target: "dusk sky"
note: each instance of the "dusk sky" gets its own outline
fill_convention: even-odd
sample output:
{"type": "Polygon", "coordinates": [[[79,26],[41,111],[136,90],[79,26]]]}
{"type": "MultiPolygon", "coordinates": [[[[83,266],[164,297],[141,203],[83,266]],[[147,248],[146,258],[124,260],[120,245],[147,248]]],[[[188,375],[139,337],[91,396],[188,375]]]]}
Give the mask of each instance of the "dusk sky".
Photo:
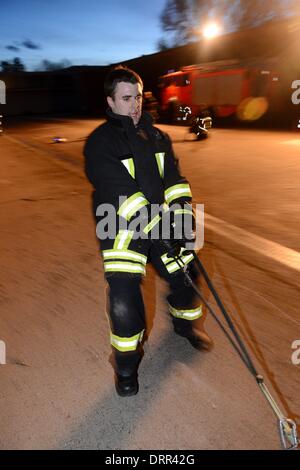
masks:
{"type": "Polygon", "coordinates": [[[104,65],[156,52],[158,39],[162,36],[159,21],[159,16],[163,9],[166,0],[153,0],[146,2],[142,0],[35,0],[0,0],[0,60],[9,60],[19,56],[29,70],[35,69],[41,61],[45,59],[56,62],[66,59],[70,60],[73,65],[104,65]]]}

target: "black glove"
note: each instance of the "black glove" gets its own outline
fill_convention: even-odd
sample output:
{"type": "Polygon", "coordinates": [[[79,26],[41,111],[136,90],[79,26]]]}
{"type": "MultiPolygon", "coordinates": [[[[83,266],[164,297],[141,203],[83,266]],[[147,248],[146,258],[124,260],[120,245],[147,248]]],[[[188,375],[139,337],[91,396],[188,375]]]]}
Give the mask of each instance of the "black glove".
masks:
{"type": "MultiPolygon", "coordinates": [[[[195,220],[192,214],[192,206],[187,203],[181,205],[179,204],[173,206],[169,210],[162,213],[159,229],[160,236],[159,237],[158,244],[163,253],[167,253],[167,256],[172,258],[182,254],[182,248],[185,248],[186,244],[194,242],[195,236],[195,220]]],[[[184,254],[188,254],[190,250],[185,250],[184,254]]]]}
{"type": "Polygon", "coordinates": [[[179,256],[186,243],[192,241],[191,234],[192,232],[191,219],[186,227],[183,225],[187,220],[180,215],[176,215],[174,211],[171,210],[162,216],[161,235],[159,241],[160,246],[164,253],[167,252],[167,256],[172,258],[173,257],[179,256]]]}
{"type": "Polygon", "coordinates": [[[167,252],[167,257],[170,258],[176,257],[180,255],[181,250],[182,246],[178,240],[172,239],[161,239],[159,241],[161,248],[165,251],[163,252],[167,252]]]}

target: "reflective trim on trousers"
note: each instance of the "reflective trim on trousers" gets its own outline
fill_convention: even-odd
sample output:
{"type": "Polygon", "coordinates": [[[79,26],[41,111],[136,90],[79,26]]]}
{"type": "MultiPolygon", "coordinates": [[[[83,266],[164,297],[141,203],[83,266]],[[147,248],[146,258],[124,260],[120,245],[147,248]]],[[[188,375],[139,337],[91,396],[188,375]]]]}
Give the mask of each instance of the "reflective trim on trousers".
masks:
{"type": "Polygon", "coordinates": [[[131,250],[117,250],[111,249],[109,250],[103,250],[102,252],[104,260],[109,259],[119,260],[120,259],[122,260],[135,261],[142,264],[144,266],[145,266],[147,262],[147,258],[146,256],[131,250]]]}
{"type": "Polygon", "coordinates": [[[111,345],[118,350],[122,352],[131,351],[133,351],[137,349],[138,343],[142,341],[144,330],[141,331],[141,332],[131,337],[122,337],[115,335],[111,331],[110,336],[111,345]]]}
{"type": "Polygon", "coordinates": [[[105,272],[117,272],[132,273],[136,273],[144,275],[146,274],[146,270],[144,266],[143,265],[124,261],[112,261],[110,262],[104,262],[104,268],[105,272]]]}
{"type": "Polygon", "coordinates": [[[188,309],[182,310],[176,309],[169,304],[169,310],[171,314],[172,315],[177,318],[189,320],[194,320],[200,318],[202,315],[202,305],[196,308],[192,309],[188,309]]]}

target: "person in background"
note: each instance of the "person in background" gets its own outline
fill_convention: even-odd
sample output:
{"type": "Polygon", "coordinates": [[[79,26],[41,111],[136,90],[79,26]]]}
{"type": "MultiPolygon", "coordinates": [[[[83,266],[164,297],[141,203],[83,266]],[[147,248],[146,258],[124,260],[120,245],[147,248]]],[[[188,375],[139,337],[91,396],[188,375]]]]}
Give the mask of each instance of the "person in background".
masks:
{"type": "Polygon", "coordinates": [[[144,92],[143,101],[143,110],[148,112],[152,117],[155,123],[158,119],[159,115],[158,114],[158,102],[151,91],[146,91],[144,92]]]}

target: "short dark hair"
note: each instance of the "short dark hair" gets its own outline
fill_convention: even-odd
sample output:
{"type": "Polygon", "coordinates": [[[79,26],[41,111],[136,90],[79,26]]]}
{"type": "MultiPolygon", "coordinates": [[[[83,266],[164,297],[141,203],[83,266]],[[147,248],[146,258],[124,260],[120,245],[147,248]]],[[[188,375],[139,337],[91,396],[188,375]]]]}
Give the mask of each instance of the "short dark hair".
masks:
{"type": "Polygon", "coordinates": [[[139,83],[143,88],[143,82],[140,76],[134,71],[124,66],[118,66],[109,71],[104,81],[104,90],[105,96],[109,96],[113,98],[115,93],[116,85],[121,82],[125,82],[134,84],[139,83]]]}

